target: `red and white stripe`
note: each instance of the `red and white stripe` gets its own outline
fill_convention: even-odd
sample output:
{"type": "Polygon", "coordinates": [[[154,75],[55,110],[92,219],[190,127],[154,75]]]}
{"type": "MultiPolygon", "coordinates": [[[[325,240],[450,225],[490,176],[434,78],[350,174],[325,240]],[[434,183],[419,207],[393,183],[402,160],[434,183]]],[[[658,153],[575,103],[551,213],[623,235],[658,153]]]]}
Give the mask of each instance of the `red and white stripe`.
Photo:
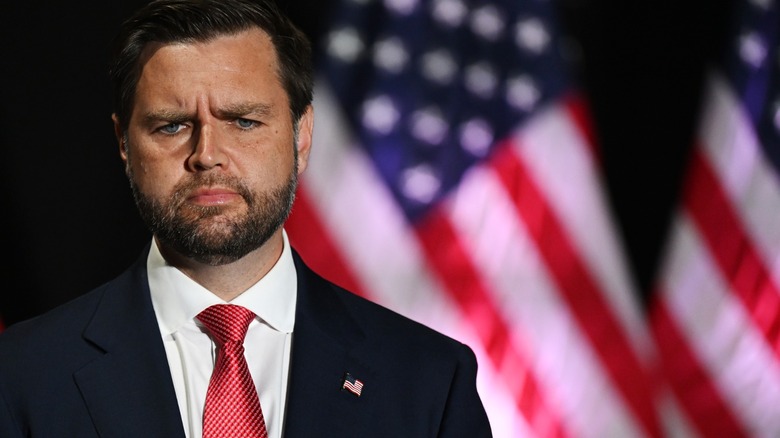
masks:
{"type": "Polygon", "coordinates": [[[485,163],[466,174],[458,189],[412,229],[366,156],[356,146],[326,86],[320,83],[315,96],[315,144],[288,229],[293,244],[313,267],[331,279],[386,306],[464,342],[475,350],[480,364],[478,386],[496,437],[541,436],[597,437],[610,436],[661,436],[654,403],[655,397],[647,367],[651,349],[636,298],[601,189],[598,167],[583,122],[583,104],[574,98],[549,107],[497,147],[485,163]]]}
{"type": "Polygon", "coordinates": [[[780,186],[777,174],[764,159],[760,144],[738,100],[722,78],[712,77],[696,146],[692,154],[680,212],[677,216],[659,283],[658,302],[652,315],[653,329],[672,392],[696,436],[776,436],[780,435],[780,417],[776,412],[780,402],[780,264],[780,228],[777,223],[780,206],[780,186]]]}

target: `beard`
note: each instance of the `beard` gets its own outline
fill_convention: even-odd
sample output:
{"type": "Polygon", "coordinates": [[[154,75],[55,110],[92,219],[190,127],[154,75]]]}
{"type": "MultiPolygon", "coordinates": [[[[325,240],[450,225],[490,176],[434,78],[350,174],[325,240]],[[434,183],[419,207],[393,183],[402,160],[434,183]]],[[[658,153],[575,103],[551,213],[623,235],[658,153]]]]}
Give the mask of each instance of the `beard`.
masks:
{"type": "Polygon", "coordinates": [[[172,248],[182,255],[208,265],[215,266],[227,264],[237,260],[263,245],[283,225],[291,211],[297,186],[297,159],[295,165],[286,182],[268,192],[253,192],[237,177],[213,173],[207,174],[196,173],[176,185],[172,195],[166,200],[156,199],[142,192],[136,183],[132,173],[128,175],[133,195],[143,221],[160,242],[172,248]],[[235,213],[226,210],[236,207],[194,205],[186,203],[187,196],[198,188],[215,185],[229,188],[239,194],[245,201],[247,211],[235,213]]]}

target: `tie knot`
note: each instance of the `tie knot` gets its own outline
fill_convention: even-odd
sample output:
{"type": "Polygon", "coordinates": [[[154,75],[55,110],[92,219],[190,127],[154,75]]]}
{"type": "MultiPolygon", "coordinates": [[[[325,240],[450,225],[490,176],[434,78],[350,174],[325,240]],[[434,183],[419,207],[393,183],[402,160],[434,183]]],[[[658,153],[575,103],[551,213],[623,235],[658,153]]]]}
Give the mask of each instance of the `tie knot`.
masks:
{"type": "Polygon", "coordinates": [[[196,318],[207,328],[215,339],[221,344],[231,341],[243,343],[249,324],[254,318],[255,314],[247,308],[230,304],[221,304],[211,306],[201,312],[196,318]]]}

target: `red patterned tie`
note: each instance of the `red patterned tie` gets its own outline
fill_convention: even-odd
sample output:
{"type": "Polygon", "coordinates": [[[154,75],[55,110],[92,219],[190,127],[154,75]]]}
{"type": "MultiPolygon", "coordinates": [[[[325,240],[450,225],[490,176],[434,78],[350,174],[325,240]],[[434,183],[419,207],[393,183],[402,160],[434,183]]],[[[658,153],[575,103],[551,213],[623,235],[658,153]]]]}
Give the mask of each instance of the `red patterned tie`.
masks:
{"type": "Polygon", "coordinates": [[[227,304],[225,305],[214,305],[204,310],[197,317],[210,332],[219,347],[216,363],[208,387],[205,404],[203,422],[203,438],[248,437],[267,438],[267,432],[257,393],[245,360],[243,342],[249,324],[256,315],[244,307],[227,304]]]}

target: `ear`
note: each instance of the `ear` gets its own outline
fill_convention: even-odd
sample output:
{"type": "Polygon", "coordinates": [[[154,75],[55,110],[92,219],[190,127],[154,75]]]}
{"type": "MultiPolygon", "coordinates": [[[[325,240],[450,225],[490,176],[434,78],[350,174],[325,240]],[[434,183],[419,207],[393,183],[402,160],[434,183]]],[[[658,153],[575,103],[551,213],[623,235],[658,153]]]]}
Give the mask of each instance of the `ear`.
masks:
{"type": "Polygon", "coordinates": [[[116,137],[119,147],[120,155],[125,164],[127,163],[127,154],[124,135],[119,119],[116,113],[113,113],[111,116],[112,121],[113,121],[115,137],[116,137]]]}
{"type": "Polygon", "coordinates": [[[128,172],[129,170],[128,156],[127,151],[126,138],[122,129],[120,121],[116,113],[113,113],[111,117],[114,125],[114,131],[119,147],[120,156],[125,166],[125,171],[128,172]]]}
{"type": "Polygon", "coordinates": [[[313,106],[309,105],[304,113],[301,117],[298,124],[298,134],[296,147],[298,151],[298,174],[300,175],[305,170],[307,166],[312,144],[314,116],[313,106]]]}

